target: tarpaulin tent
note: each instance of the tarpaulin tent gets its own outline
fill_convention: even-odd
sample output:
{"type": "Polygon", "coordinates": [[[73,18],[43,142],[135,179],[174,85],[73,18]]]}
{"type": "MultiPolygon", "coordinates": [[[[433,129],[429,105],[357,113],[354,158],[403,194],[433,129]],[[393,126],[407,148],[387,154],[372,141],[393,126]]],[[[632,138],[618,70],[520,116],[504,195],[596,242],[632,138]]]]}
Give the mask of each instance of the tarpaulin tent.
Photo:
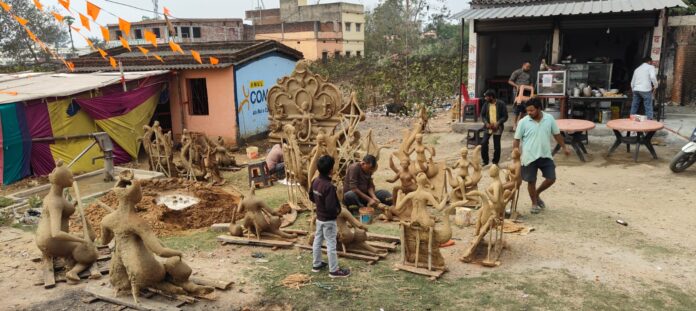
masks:
{"type": "MultiPolygon", "coordinates": [[[[112,86],[93,92],[85,92],[71,96],[51,99],[46,98],[29,100],[25,102],[0,104],[1,139],[0,166],[2,170],[2,183],[9,184],[30,175],[47,175],[55,166],[56,160],[60,159],[68,163],[93,142],[90,138],[36,142],[32,143],[32,138],[60,137],[80,135],[103,131],[109,135],[114,143],[114,164],[129,162],[133,158],[137,157],[139,144],[137,140],[143,134],[143,125],[148,124],[154,113],[165,79],[141,79],[138,88],[125,92],[112,86]]],[[[102,168],[104,164],[102,159],[92,160],[102,155],[98,146],[94,146],[71,167],[73,172],[87,172],[102,168]]]]}

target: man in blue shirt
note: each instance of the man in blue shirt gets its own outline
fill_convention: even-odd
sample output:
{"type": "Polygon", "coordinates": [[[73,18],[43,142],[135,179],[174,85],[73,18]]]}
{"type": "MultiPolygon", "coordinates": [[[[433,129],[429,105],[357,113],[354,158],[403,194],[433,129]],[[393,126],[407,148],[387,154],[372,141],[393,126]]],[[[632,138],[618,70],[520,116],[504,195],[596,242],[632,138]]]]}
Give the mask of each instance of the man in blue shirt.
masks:
{"type": "Polygon", "coordinates": [[[552,137],[562,148],[567,157],[570,153],[566,145],[555,120],[550,114],[543,113],[541,109],[542,105],[538,98],[533,98],[526,103],[526,110],[527,116],[520,120],[515,132],[514,139],[513,148],[519,148],[521,143],[522,179],[528,183],[528,190],[532,204],[531,213],[536,214],[540,212],[546,205],[539,197],[540,194],[551,186],[556,181],[555,169],[555,165],[553,160],[551,143],[552,137]],[[545,179],[538,188],[536,187],[537,171],[540,170],[545,179]]]}

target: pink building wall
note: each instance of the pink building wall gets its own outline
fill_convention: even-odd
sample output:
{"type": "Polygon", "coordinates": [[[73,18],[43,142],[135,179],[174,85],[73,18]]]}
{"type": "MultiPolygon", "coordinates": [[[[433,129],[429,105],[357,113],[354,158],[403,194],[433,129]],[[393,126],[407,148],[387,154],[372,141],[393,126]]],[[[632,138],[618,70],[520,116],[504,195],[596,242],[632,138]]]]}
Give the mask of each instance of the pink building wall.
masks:
{"type": "Polygon", "coordinates": [[[237,117],[235,109],[234,78],[234,70],[232,66],[227,68],[195,70],[180,70],[177,74],[172,76],[170,95],[170,101],[173,133],[179,138],[182,132],[182,122],[187,131],[202,132],[213,138],[221,135],[225,140],[226,144],[237,145],[237,117]],[[206,78],[209,115],[190,115],[189,94],[187,79],[206,78]],[[179,92],[184,94],[182,102],[179,92]],[[182,111],[184,116],[182,121],[182,111]]]}

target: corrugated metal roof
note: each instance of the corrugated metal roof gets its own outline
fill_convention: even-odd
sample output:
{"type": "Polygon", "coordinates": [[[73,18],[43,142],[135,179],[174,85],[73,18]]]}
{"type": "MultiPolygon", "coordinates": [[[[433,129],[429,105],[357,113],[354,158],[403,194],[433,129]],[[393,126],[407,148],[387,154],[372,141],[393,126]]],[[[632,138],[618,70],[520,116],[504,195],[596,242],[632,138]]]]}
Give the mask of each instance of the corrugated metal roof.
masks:
{"type": "MultiPolygon", "coordinates": [[[[8,92],[15,92],[16,95],[4,93],[0,93],[0,104],[20,102],[50,97],[59,97],[68,96],[118,83],[120,82],[120,73],[116,72],[109,72],[76,74],[45,72],[47,73],[17,74],[0,74],[0,90],[8,92]]],[[[128,72],[124,74],[126,81],[141,79],[147,77],[166,74],[169,70],[158,70],[154,71],[128,72]]]]}
{"type": "Polygon", "coordinates": [[[477,9],[468,9],[454,15],[453,18],[457,19],[462,18],[468,20],[474,19],[476,20],[499,19],[533,17],[545,17],[569,15],[580,15],[612,13],[660,10],[664,8],[681,7],[687,7],[682,0],[596,0],[594,1],[571,2],[565,3],[553,3],[489,8],[477,9]]]}

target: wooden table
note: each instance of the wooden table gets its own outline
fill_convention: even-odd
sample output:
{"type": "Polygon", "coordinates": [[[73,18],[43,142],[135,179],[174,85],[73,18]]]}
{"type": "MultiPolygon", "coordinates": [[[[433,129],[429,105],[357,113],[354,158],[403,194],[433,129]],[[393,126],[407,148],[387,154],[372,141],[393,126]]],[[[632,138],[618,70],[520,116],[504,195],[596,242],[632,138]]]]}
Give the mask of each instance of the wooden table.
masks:
{"type": "Polygon", "coordinates": [[[654,160],[658,158],[651,142],[652,138],[657,131],[663,129],[664,125],[658,121],[648,120],[640,122],[627,119],[618,119],[616,120],[612,120],[607,123],[607,127],[611,128],[615,134],[616,140],[613,146],[610,148],[607,156],[610,156],[623,142],[627,147],[627,152],[630,152],[630,145],[633,144],[637,146],[634,154],[634,161],[637,162],[640,145],[644,145],[650,152],[654,160]],[[631,132],[636,132],[636,136],[631,136],[631,132]],[[625,136],[622,136],[621,132],[627,132],[625,136]]]}
{"type": "MultiPolygon", "coordinates": [[[[586,162],[584,155],[587,151],[583,143],[587,138],[587,134],[584,133],[595,128],[595,123],[586,120],[576,119],[560,119],[556,121],[558,126],[565,140],[565,143],[571,145],[575,151],[578,157],[581,161],[586,162]]],[[[561,147],[560,145],[556,145],[553,152],[554,156],[559,151],[561,147]]]]}

